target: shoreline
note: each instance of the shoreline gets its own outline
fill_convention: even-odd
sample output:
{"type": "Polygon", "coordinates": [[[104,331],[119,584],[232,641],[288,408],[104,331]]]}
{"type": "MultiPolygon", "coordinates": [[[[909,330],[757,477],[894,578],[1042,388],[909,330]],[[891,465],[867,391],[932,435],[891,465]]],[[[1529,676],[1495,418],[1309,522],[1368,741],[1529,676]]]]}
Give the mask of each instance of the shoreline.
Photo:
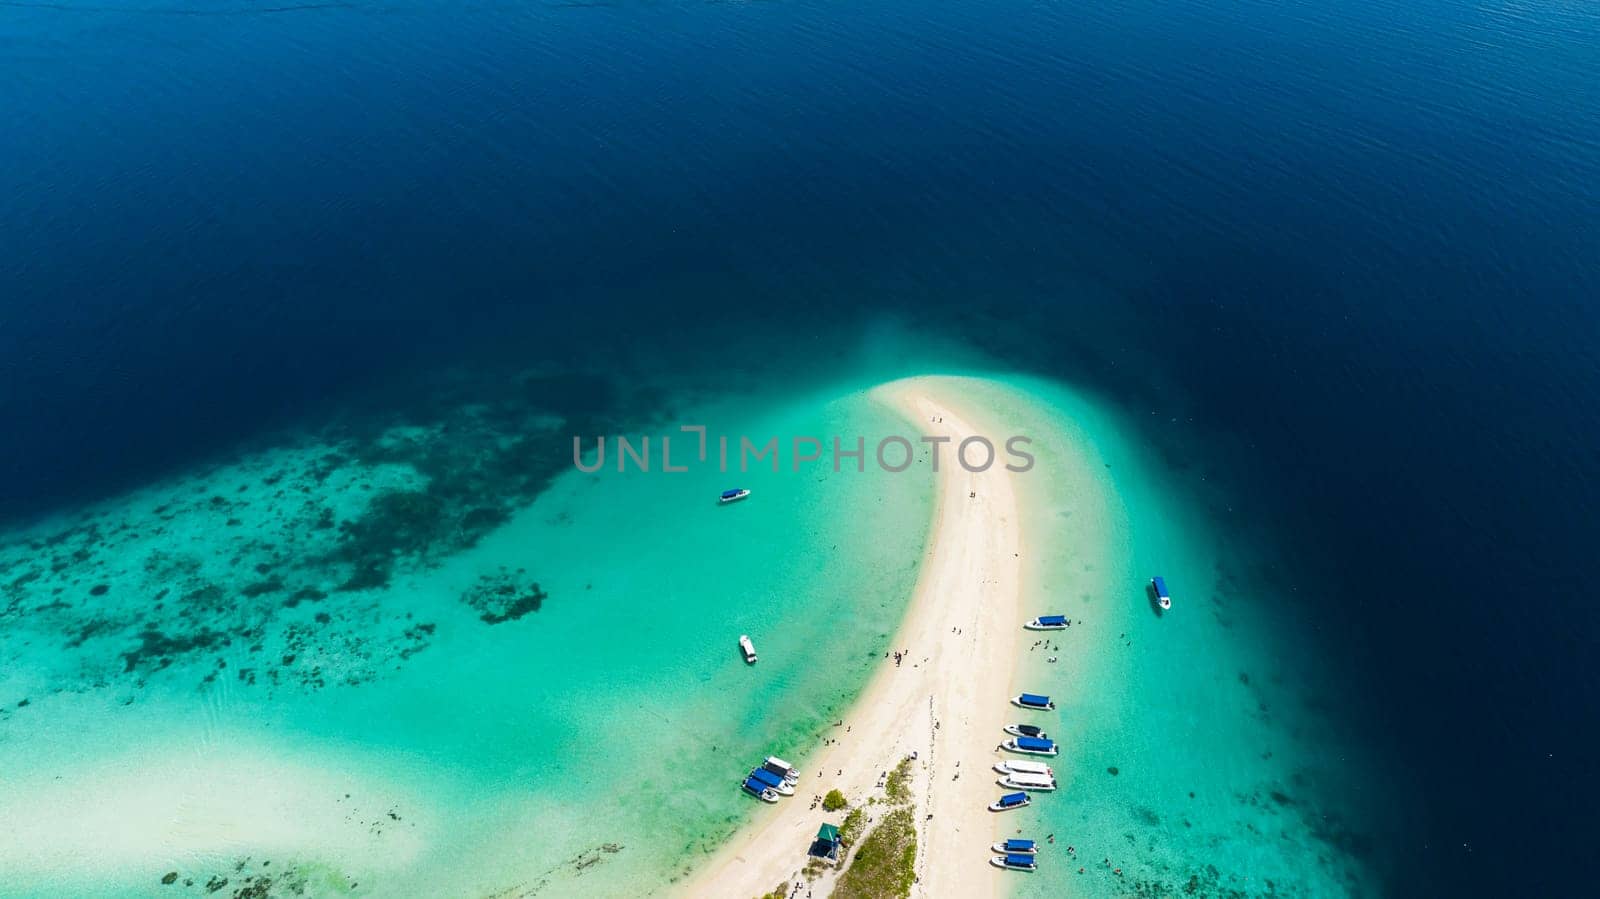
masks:
{"type": "MultiPolygon", "coordinates": [[[[963,396],[932,378],[910,378],[875,387],[870,396],[898,412],[923,433],[951,437],[941,450],[932,523],[913,593],[889,651],[908,653],[901,666],[887,656],[819,751],[807,754],[795,796],[760,810],[694,873],[668,891],[673,895],[758,896],[797,879],[812,838],[821,823],[840,824],[846,812],[826,813],[809,798],[839,788],[855,808],[883,794],[882,776],[915,751],[912,786],[917,812],[917,879],[912,896],[991,897],[1001,895],[1004,873],[989,866],[987,849],[1004,824],[985,807],[1001,792],[991,768],[1017,663],[1016,648],[1021,620],[1020,514],[1011,474],[1000,465],[976,474],[954,463],[953,446],[977,431],[962,414],[963,396]]],[[[830,870],[811,885],[826,894],[839,872],[830,870]]]]}

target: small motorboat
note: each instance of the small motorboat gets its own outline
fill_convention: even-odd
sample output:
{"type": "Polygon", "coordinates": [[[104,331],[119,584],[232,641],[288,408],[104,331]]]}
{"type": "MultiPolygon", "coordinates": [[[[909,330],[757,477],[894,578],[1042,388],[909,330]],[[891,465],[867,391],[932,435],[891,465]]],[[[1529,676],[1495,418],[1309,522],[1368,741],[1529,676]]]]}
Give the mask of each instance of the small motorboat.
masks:
{"type": "Polygon", "coordinates": [[[1053,756],[1058,755],[1058,747],[1053,741],[1049,740],[1025,737],[1019,737],[1002,744],[1003,748],[1008,751],[1026,754],[1053,756]]]}
{"type": "Polygon", "coordinates": [[[1031,855],[1037,852],[1035,841],[1024,839],[1009,839],[994,844],[990,847],[993,852],[1004,854],[1020,854],[1031,855]]]}
{"type": "Polygon", "coordinates": [[[751,492],[750,489],[738,488],[723,491],[719,498],[719,503],[726,504],[741,500],[749,496],[751,492]]]}
{"type": "Polygon", "coordinates": [[[1057,789],[1057,782],[1053,776],[1019,772],[1011,772],[997,781],[1000,785],[1013,790],[1022,790],[1030,792],[1049,792],[1057,789]]]}
{"type": "Polygon", "coordinates": [[[757,781],[782,796],[794,796],[794,786],[783,777],[770,771],[763,767],[757,767],[750,772],[748,779],[757,781]]]}
{"type": "Polygon", "coordinates": [[[990,864],[1004,869],[1030,872],[1037,870],[1037,856],[1028,854],[1008,854],[993,856],[990,864]]]}
{"type": "Polygon", "coordinates": [[[1070,621],[1065,615],[1045,615],[1033,619],[1023,626],[1027,629],[1034,630],[1063,630],[1070,626],[1070,621]]]}
{"type": "Polygon", "coordinates": [[[739,645],[747,664],[752,664],[756,663],[758,657],[750,637],[742,634],[739,638],[739,645]]]}
{"type": "Polygon", "coordinates": [[[987,807],[992,812],[1006,811],[1031,805],[1031,800],[1026,792],[1017,792],[1004,795],[987,807]]]}
{"type": "Polygon", "coordinates": [[[1012,703],[1019,707],[1035,710],[1054,710],[1056,706],[1048,696],[1035,694],[1023,693],[1011,699],[1012,703]]]}
{"type": "Polygon", "coordinates": [[[746,793],[769,803],[775,803],[779,801],[779,794],[754,778],[748,778],[743,781],[742,788],[746,793]]]}
{"type": "Polygon", "coordinates": [[[1160,608],[1164,610],[1169,610],[1172,604],[1168,590],[1163,577],[1157,576],[1151,579],[1151,586],[1155,594],[1160,608]]]}
{"type": "Polygon", "coordinates": [[[998,773],[1005,774],[1014,774],[1018,773],[1042,776],[1053,777],[1053,769],[1045,763],[1031,760],[1002,760],[993,766],[998,773]]]}
{"type": "Polygon", "coordinates": [[[763,766],[766,770],[784,778],[790,784],[798,782],[800,776],[798,770],[784,760],[774,756],[764,758],[763,766]]]}
{"type": "Polygon", "coordinates": [[[1005,725],[1003,731],[1014,736],[1022,736],[1033,737],[1043,739],[1048,738],[1048,734],[1043,731],[1039,727],[1032,725],[1018,723],[1005,725]]]}

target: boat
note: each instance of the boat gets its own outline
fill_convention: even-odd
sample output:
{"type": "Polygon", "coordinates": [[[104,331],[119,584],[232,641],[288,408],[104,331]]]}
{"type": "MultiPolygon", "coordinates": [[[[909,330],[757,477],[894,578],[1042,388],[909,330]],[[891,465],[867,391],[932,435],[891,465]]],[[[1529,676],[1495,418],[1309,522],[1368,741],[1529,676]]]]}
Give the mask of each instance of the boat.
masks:
{"type": "Polygon", "coordinates": [[[1151,585],[1156,595],[1159,606],[1164,610],[1171,609],[1171,601],[1169,593],[1163,577],[1157,576],[1151,579],[1151,585]]]}
{"type": "Polygon", "coordinates": [[[1037,859],[1035,855],[1023,854],[1008,854],[992,856],[991,865],[1010,870],[1027,871],[1031,872],[1037,870],[1037,859]]]}
{"type": "Polygon", "coordinates": [[[748,778],[743,781],[742,788],[747,793],[769,803],[776,803],[780,798],[778,793],[754,778],[748,778]]]}
{"type": "Polygon", "coordinates": [[[1043,739],[1024,737],[1019,737],[1002,744],[1003,748],[1009,751],[1028,754],[1054,756],[1058,754],[1058,748],[1053,741],[1043,739]]]}
{"type": "Polygon", "coordinates": [[[993,766],[996,771],[1003,774],[1021,773],[1053,777],[1053,769],[1045,763],[1031,760],[1002,760],[993,766]]]}
{"type": "Polygon", "coordinates": [[[751,492],[749,489],[737,488],[723,491],[719,498],[719,503],[726,504],[741,500],[749,496],[751,492]]]}
{"type": "Polygon", "coordinates": [[[745,661],[749,664],[754,664],[757,660],[757,654],[753,646],[753,643],[748,635],[741,635],[739,638],[739,645],[744,656],[745,661]]]}
{"type": "Polygon", "coordinates": [[[751,771],[748,779],[758,781],[768,788],[783,796],[794,796],[794,786],[779,775],[769,771],[759,766],[751,771]]]}
{"type": "Polygon", "coordinates": [[[1023,792],[1015,792],[1004,795],[988,806],[989,810],[995,812],[1010,810],[1027,806],[1032,803],[1027,793],[1023,792]]]}
{"type": "Polygon", "coordinates": [[[999,785],[1015,790],[1023,790],[1031,792],[1049,792],[1057,789],[1057,782],[1053,776],[1021,772],[1012,772],[998,780],[999,785]]]}
{"type": "Polygon", "coordinates": [[[774,756],[767,756],[763,762],[763,768],[768,771],[784,778],[787,782],[792,783],[799,782],[799,771],[784,760],[774,756]]]}
{"type": "Polygon", "coordinates": [[[1036,841],[1023,839],[1008,839],[993,844],[990,849],[996,853],[1007,854],[1031,855],[1037,853],[1036,841]]]}
{"type": "Polygon", "coordinates": [[[1055,710],[1055,705],[1048,696],[1034,694],[1022,693],[1011,700],[1013,704],[1023,708],[1038,710],[1055,710]]]}
{"type": "Polygon", "coordinates": [[[1034,630],[1063,630],[1070,626],[1070,620],[1065,615],[1045,615],[1034,618],[1023,626],[1027,629],[1034,630]]]}
{"type": "Polygon", "coordinates": [[[1003,731],[1014,736],[1023,736],[1034,737],[1043,739],[1048,738],[1048,734],[1043,731],[1039,727],[1032,725],[1018,723],[1005,725],[1003,731]]]}

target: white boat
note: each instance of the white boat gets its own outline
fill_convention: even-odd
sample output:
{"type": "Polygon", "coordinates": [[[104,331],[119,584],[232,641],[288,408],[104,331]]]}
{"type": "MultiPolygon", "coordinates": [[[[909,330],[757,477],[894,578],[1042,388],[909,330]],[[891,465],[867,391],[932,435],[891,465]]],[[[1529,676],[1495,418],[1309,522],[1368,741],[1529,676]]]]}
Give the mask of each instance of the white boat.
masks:
{"type": "Polygon", "coordinates": [[[1157,576],[1151,579],[1151,586],[1156,595],[1159,606],[1164,610],[1169,610],[1172,604],[1170,596],[1163,577],[1157,576]]]}
{"type": "Polygon", "coordinates": [[[798,782],[800,776],[798,770],[781,758],[773,756],[767,756],[763,762],[763,768],[782,777],[791,784],[798,782]]]}
{"type": "Polygon", "coordinates": [[[1048,615],[1036,617],[1023,626],[1031,630],[1064,630],[1070,626],[1070,621],[1065,615],[1048,615]]]}
{"type": "Polygon", "coordinates": [[[1002,760],[993,766],[996,771],[1002,774],[1029,774],[1053,777],[1053,769],[1045,763],[1031,760],[1002,760]]]}
{"type": "Polygon", "coordinates": [[[780,797],[778,793],[753,778],[746,778],[742,785],[742,789],[748,794],[770,803],[776,803],[780,797]]]}
{"type": "Polygon", "coordinates": [[[753,768],[747,779],[759,782],[766,788],[775,792],[782,796],[794,796],[794,784],[788,781],[782,776],[769,771],[763,767],[753,768]]]}
{"type": "Polygon", "coordinates": [[[1029,872],[1037,870],[1036,855],[1018,854],[1004,854],[991,857],[991,864],[997,867],[1009,870],[1025,871],[1029,872]]]}
{"type": "Polygon", "coordinates": [[[1002,744],[1003,748],[1008,751],[1026,754],[1050,756],[1058,755],[1058,747],[1053,741],[1024,737],[1019,737],[1002,744]]]}
{"type": "Polygon", "coordinates": [[[737,488],[723,491],[719,498],[719,503],[726,504],[741,500],[749,496],[751,492],[749,489],[737,488]]]}
{"type": "Polygon", "coordinates": [[[1053,710],[1057,707],[1048,696],[1036,694],[1023,693],[1011,699],[1012,704],[1022,708],[1034,710],[1053,710]]]}
{"type": "Polygon", "coordinates": [[[1031,800],[1025,792],[1017,792],[1004,795],[995,802],[989,805],[988,809],[993,812],[1001,812],[1024,807],[1031,804],[1031,800]]]}
{"type": "Polygon", "coordinates": [[[750,637],[747,635],[741,635],[739,639],[739,645],[744,656],[745,661],[749,664],[754,664],[757,660],[757,655],[750,637]]]}
{"type": "Polygon", "coordinates": [[[1057,782],[1053,776],[1019,772],[1012,772],[998,780],[999,785],[1015,790],[1023,790],[1031,792],[1049,792],[1057,789],[1057,782]]]}
{"type": "Polygon", "coordinates": [[[991,851],[1003,854],[1033,855],[1037,852],[1036,841],[1024,839],[1008,839],[991,845],[991,851]]]}
{"type": "Polygon", "coordinates": [[[1047,739],[1049,735],[1036,726],[1018,723],[1005,725],[1003,729],[1005,733],[1015,736],[1021,736],[1034,737],[1042,739],[1047,739]]]}

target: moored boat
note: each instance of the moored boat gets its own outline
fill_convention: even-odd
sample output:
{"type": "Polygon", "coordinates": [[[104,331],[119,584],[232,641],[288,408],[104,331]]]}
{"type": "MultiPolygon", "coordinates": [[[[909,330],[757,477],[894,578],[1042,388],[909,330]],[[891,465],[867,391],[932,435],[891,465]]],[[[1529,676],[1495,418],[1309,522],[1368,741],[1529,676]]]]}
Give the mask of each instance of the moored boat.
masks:
{"type": "Polygon", "coordinates": [[[1151,579],[1151,585],[1156,595],[1159,606],[1164,610],[1170,609],[1172,604],[1168,590],[1163,577],[1157,576],[1151,579]]]}
{"type": "Polygon", "coordinates": [[[1019,737],[1002,744],[1003,748],[1009,751],[1020,753],[1037,755],[1054,756],[1058,754],[1058,749],[1055,743],[1049,740],[1025,737],[1019,737]]]}
{"type": "Polygon", "coordinates": [[[1014,705],[1024,708],[1036,710],[1055,710],[1055,705],[1048,696],[1036,694],[1023,693],[1011,699],[1014,705]]]}
{"type": "Polygon", "coordinates": [[[755,778],[746,778],[742,784],[742,789],[747,793],[766,802],[775,803],[780,799],[779,794],[755,778]]]}
{"type": "Polygon", "coordinates": [[[780,757],[769,756],[764,759],[762,767],[766,770],[783,777],[788,783],[796,783],[799,779],[799,771],[780,757]]]}
{"type": "Polygon", "coordinates": [[[794,796],[794,786],[779,775],[767,770],[763,766],[751,770],[748,779],[755,780],[761,783],[767,788],[772,790],[783,796],[794,796]]]}
{"type": "Polygon", "coordinates": [[[736,488],[723,491],[719,498],[719,503],[724,504],[735,502],[743,499],[750,495],[751,490],[742,488],[736,488]]]}
{"type": "Polygon", "coordinates": [[[1054,776],[1020,772],[1012,772],[996,781],[1002,786],[1015,790],[1023,790],[1031,792],[1049,792],[1057,789],[1057,783],[1054,776]]]}
{"type": "Polygon", "coordinates": [[[741,635],[738,642],[745,660],[749,664],[754,664],[757,660],[757,654],[754,648],[753,643],[748,635],[741,635]]]}
{"type": "Polygon", "coordinates": [[[1070,622],[1065,615],[1045,615],[1034,618],[1023,626],[1027,629],[1034,630],[1062,630],[1070,626],[1070,622]]]}
{"type": "Polygon", "coordinates": [[[1030,872],[1037,870],[1037,859],[1036,855],[1020,854],[1005,854],[992,857],[991,865],[1009,870],[1026,871],[1030,872]]]}
{"type": "Polygon", "coordinates": [[[1026,839],[1008,839],[1003,841],[995,843],[991,846],[991,851],[1003,854],[1035,854],[1037,850],[1035,841],[1026,839]]]}
{"type": "Polygon", "coordinates": [[[989,810],[995,812],[1011,810],[1029,805],[1031,801],[1026,792],[1016,792],[1005,794],[996,801],[988,806],[989,810]]]}
{"type": "Polygon", "coordinates": [[[1037,726],[1019,723],[1004,725],[1003,731],[1014,736],[1023,736],[1039,738],[1041,739],[1048,738],[1048,734],[1037,726]]]}
{"type": "Polygon", "coordinates": [[[1009,774],[1020,773],[1053,777],[1053,769],[1045,763],[1037,761],[1021,759],[1000,761],[993,766],[996,771],[1002,774],[1009,774]]]}

